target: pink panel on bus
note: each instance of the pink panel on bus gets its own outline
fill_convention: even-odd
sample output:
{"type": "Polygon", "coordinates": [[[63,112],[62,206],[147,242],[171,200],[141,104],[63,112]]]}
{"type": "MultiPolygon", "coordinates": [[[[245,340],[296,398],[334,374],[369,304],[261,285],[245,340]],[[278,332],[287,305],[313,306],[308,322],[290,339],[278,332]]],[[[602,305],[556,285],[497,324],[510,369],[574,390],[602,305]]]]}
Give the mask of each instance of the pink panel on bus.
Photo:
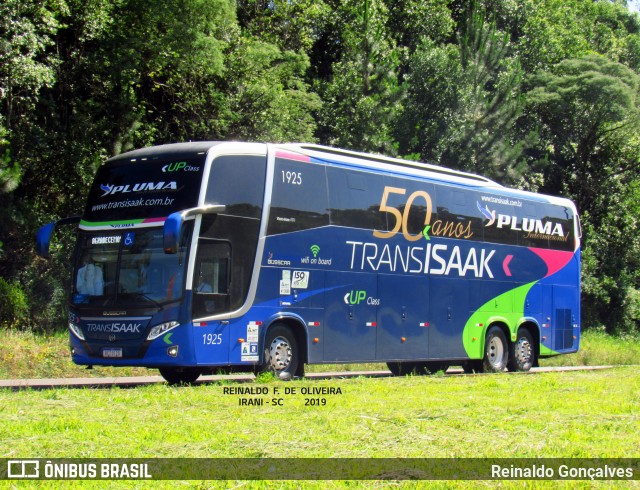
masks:
{"type": "Polygon", "coordinates": [[[548,269],[546,277],[548,277],[554,274],[566,266],[570,262],[574,255],[573,252],[554,250],[535,248],[528,248],[534,253],[540,257],[545,263],[548,269]]]}
{"type": "Polygon", "coordinates": [[[310,157],[301,154],[280,150],[276,150],[276,158],[281,158],[300,161],[308,163],[311,161],[310,157]]]}

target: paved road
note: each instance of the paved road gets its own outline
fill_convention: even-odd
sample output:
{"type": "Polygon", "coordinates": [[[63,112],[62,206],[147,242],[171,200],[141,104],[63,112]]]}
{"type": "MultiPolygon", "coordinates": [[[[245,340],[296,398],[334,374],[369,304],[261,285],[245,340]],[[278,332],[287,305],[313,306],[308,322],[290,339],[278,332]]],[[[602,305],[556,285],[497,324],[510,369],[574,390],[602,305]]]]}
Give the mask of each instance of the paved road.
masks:
{"type": "MultiPolygon", "coordinates": [[[[166,382],[161,376],[141,376],[138,377],[65,378],[51,379],[32,379],[0,380],[0,388],[9,388],[14,390],[29,389],[76,388],[93,388],[132,387],[166,382]]],[[[362,376],[369,377],[388,377],[392,376],[390,372],[386,370],[378,371],[357,371],[310,373],[305,374],[307,379],[322,379],[345,378],[362,376]]],[[[196,384],[204,384],[224,380],[241,382],[252,382],[255,378],[254,374],[231,374],[227,375],[204,375],[199,378],[196,384]]],[[[534,368],[528,373],[518,373],[521,374],[532,374],[546,372],[576,371],[609,369],[615,366],[568,366],[566,367],[548,367],[534,368]]],[[[463,375],[462,369],[449,369],[446,375],[463,375]]]]}

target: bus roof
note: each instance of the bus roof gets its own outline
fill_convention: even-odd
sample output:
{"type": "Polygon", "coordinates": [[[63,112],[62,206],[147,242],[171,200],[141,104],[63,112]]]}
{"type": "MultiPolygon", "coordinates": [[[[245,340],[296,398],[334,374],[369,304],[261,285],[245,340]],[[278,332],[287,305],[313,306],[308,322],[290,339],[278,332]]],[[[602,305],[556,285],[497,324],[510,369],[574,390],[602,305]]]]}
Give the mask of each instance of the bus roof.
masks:
{"type": "MultiPolygon", "coordinates": [[[[272,145],[276,148],[294,152],[324,160],[341,161],[365,168],[378,168],[382,165],[388,165],[401,167],[405,170],[411,169],[420,171],[424,175],[446,180],[461,179],[471,185],[487,187],[502,187],[501,185],[485,177],[440,166],[378,155],[369,154],[312,144],[298,143],[272,145]]],[[[215,141],[174,143],[138,149],[112,157],[109,161],[133,160],[160,155],[194,153],[205,153],[214,147],[222,145],[232,147],[236,150],[241,146],[251,147],[255,151],[255,146],[263,146],[266,152],[266,146],[254,143],[225,142],[215,141]]]]}
{"type": "Polygon", "coordinates": [[[126,160],[136,160],[142,158],[159,156],[160,155],[183,154],[190,154],[205,153],[213,147],[225,143],[221,142],[204,141],[206,142],[197,142],[175,143],[147,147],[130,151],[114,156],[107,160],[107,162],[126,160]]]}
{"type": "Polygon", "coordinates": [[[431,164],[345,150],[318,145],[297,143],[276,145],[276,148],[291,152],[296,152],[323,161],[341,163],[365,170],[375,170],[383,172],[397,173],[439,181],[444,184],[454,185],[482,189],[489,193],[494,192],[500,195],[526,199],[569,207],[577,215],[577,210],[574,203],[566,198],[542,194],[504,186],[483,176],[431,164]]]}
{"type": "Polygon", "coordinates": [[[510,195],[549,202],[570,207],[576,212],[574,204],[569,199],[553,196],[545,195],[507,187],[483,176],[431,164],[365,153],[306,143],[291,143],[275,144],[253,143],[230,141],[201,141],[197,142],[174,143],[148,147],[127,152],[110,158],[107,162],[128,160],[134,162],[147,158],[152,158],[162,155],[177,155],[206,153],[213,148],[225,146],[224,150],[237,154],[248,152],[253,154],[266,153],[269,146],[276,150],[295,153],[329,163],[340,163],[364,170],[370,170],[394,173],[396,172],[417,177],[436,180],[444,183],[457,184],[468,187],[483,188],[490,192],[494,189],[498,194],[510,195]]]}
{"type": "Polygon", "coordinates": [[[315,158],[337,160],[367,168],[390,169],[388,166],[399,167],[404,171],[418,170],[422,176],[435,178],[441,180],[460,182],[472,186],[503,188],[500,184],[485,177],[436,165],[378,155],[369,154],[310,144],[295,144],[293,145],[278,145],[290,151],[296,151],[315,158]]]}

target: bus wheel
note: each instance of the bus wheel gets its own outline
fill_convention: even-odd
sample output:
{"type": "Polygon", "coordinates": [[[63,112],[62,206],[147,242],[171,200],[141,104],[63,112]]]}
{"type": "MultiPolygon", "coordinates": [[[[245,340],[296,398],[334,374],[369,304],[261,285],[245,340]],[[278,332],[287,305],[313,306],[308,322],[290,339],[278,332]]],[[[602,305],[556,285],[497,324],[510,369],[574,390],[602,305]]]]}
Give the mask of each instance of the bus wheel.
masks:
{"type": "Polygon", "coordinates": [[[524,328],[518,329],[517,339],[515,343],[510,344],[509,349],[509,360],[507,366],[509,371],[529,371],[533,365],[535,360],[535,350],[532,337],[529,331],[524,328]]]}
{"type": "Polygon", "coordinates": [[[506,368],[508,359],[508,347],[507,340],[503,331],[499,327],[495,326],[489,329],[486,336],[485,345],[485,351],[483,361],[483,370],[486,372],[498,372],[502,371],[506,368]]]}
{"type": "Polygon", "coordinates": [[[278,376],[284,373],[290,376],[295,375],[298,368],[299,358],[298,346],[294,335],[290,328],[284,325],[277,324],[270,329],[267,335],[265,343],[265,351],[263,371],[270,371],[278,376]]]}
{"type": "Polygon", "coordinates": [[[191,384],[196,381],[201,374],[200,370],[196,368],[159,368],[160,374],[170,385],[185,384],[191,384]]]}

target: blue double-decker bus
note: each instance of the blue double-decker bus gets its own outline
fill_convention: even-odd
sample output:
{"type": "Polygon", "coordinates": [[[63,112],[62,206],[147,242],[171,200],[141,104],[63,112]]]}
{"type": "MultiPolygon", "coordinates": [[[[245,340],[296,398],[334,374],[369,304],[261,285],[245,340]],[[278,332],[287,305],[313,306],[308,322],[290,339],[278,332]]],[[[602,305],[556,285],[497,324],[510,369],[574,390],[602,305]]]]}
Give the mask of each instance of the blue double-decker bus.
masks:
{"type": "Polygon", "coordinates": [[[437,371],[458,364],[468,371],[529,370],[542,357],[578,351],[580,326],[580,227],[575,205],[566,199],[509,189],[483,177],[436,166],[312,145],[203,142],[157,146],[129,152],[109,159],[97,172],[82,217],[65,219],[42,226],[37,239],[38,252],[46,257],[55,224],[76,223],[78,234],[68,306],[71,354],[76,364],[156,367],[169,383],[190,382],[213,370],[270,370],[283,377],[302,375],[305,363],[385,362],[394,374],[437,371]]]}

